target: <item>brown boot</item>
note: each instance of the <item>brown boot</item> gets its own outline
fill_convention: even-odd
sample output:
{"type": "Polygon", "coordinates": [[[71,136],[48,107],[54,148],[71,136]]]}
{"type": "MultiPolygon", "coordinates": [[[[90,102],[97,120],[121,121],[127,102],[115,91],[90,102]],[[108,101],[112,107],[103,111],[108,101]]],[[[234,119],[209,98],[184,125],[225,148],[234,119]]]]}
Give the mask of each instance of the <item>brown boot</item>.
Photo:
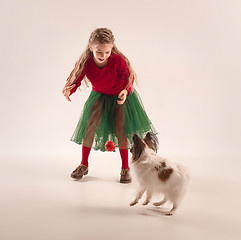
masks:
{"type": "Polygon", "coordinates": [[[130,174],[130,170],[128,169],[122,169],[120,175],[121,173],[120,182],[123,183],[130,183],[132,180],[130,174]]]}
{"type": "Polygon", "coordinates": [[[87,175],[88,173],[88,167],[82,164],[81,164],[72,172],[71,177],[75,179],[80,179],[84,176],[82,175],[87,175]]]}

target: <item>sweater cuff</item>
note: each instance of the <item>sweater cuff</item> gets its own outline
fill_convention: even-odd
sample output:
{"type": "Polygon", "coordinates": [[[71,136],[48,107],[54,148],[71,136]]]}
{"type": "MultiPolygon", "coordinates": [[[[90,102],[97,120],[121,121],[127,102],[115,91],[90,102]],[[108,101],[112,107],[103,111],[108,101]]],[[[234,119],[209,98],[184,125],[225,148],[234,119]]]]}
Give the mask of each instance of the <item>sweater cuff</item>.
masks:
{"type": "Polygon", "coordinates": [[[134,80],[134,75],[133,78],[131,86],[128,87],[129,83],[126,87],[125,90],[129,91],[128,92],[127,96],[129,96],[131,94],[133,86],[134,80]]]}
{"type": "Polygon", "coordinates": [[[130,87],[129,89],[125,89],[123,90],[127,90],[127,96],[129,96],[131,92],[131,91],[130,87]]]}
{"type": "Polygon", "coordinates": [[[75,91],[76,93],[76,91],[79,86],[76,85],[75,87],[70,90],[70,95],[68,96],[71,96],[75,91]]]}

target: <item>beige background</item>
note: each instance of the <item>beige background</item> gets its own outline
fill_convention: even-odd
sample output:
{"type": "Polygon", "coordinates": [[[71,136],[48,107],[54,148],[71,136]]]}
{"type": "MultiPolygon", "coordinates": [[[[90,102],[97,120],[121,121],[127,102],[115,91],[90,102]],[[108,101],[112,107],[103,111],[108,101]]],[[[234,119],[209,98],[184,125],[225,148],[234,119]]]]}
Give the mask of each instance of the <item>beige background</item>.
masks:
{"type": "Polygon", "coordinates": [[[1,149],[2,153],[31,154],[78,154],[77,146],[68,141],[76,125],[84,103],[89,93],[76,93],[72,98],[72,103],[66,102],[60,92],[75,62],[86,46],[91,31],[98,27],[107,27],[113,30],[118,48],[129,58],[139,77],[140,85],[137,89],[141,95],[145,107],[158,132],[162,150],[165,154],[190,155],[241,156],[241,129],[240,94],[241,84],[240,58],[241,54],[240,15],[241,4],[236,1],[106,1],[64,1],[6,1],[1,8],[1,90],[1,149]]]}
{"type": "Polygon", "coordinates": [[[100,1],[56,0],[14,0],[1,2],[0,16],[1,32],[1,120],[0,152],[1,160],[1,190],[2,239],[76,239],[82,234],[86,237],[90,234],[90,239],[97,239],[96,235],[104,239],[122,238],[122,228],[127,229],[127,236],[158,239],[162,236],[171,239],[208,239],[239,239],[240,233],[238,225],[241,215],[240,207],[241,113],[241,101],[240,97],[241,83],[241,26],[241,3],[237,0],[176,0],[122,1],[104,0],[100,1]],[[170,220],[151,214],[141,207],[134,210],[128,207],[128,202],[132,200],[134,187],[120,186],[112,180],[118,181],[120,160],[118,154],[91,152],[92,173],[84,183],[72,182],[69,178],[70,173],[80,160],[81,150],[80,146],[69,141],[79,118],[84,103],[91,89],[81,92],[77,91],[71,98],[72,102],[67,102],[61,93],[66,80],[76,61],[86,46],[90,34],[96,27],[108,27],[113,31],[118,48],[128,57],[139,77],[139,86],[137,90],[140,94],[146,110],[157,130],[160,143],[159,155],[185,163],[192,172],[193,178],[188,197],[179,214],[170,220]]]}

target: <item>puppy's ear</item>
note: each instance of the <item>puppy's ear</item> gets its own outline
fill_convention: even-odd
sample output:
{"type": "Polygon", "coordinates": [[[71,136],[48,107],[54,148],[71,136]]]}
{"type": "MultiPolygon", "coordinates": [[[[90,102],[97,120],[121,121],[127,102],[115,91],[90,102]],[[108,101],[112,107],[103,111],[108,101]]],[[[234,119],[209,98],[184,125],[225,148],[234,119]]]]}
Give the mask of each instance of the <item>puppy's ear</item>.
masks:
{"type": "Polygon", "coordinates": [[[132,138],[133,142],[133,143],[131,150],[132,155],[133,153],[132,157],[132,161],[134,162],[137,161],[140,157],[142,152],[144,149],[145,145],[142,141],[137,134],[134,134],[132,138]]]}
{"type": "Polygon", "coordinates": [[[163,163],[160,163],[160,165],[155,167],[155,168],[158,172],[158,176],[160,180],[164,182],[168,180],[173,172],[174,171],[173,168],[169,167],[166,167],[166,163],[165,162],[161,162],[163,163]]]}
{"type": "Polygon", "coordinates": [[[133,134],[132,138],[133,142],[140,140],[141,140],[137,134],[133,134]]]}
{"type": "Polygon", "coordinates": [[[155,134],[151,132],[148,132],[145,137],[144,140],[144,141],[148,146],[150,148],[156,152],[157,152],[159,143],[157,138],[155,134]]]}

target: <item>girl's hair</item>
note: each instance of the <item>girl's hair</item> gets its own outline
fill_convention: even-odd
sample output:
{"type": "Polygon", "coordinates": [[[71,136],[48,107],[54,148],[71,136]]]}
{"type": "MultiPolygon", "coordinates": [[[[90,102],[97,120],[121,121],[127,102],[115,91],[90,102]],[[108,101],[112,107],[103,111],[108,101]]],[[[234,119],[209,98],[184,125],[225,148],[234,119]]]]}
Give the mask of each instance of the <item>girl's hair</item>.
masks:
{"type": "MultiPolygon", "coordinates": [[[[97,28],[96,30],[91,33],[89,40],[88,45],[86,49],[82,54],[76,63],[74,68],[67,79],[67,83],[66,83],[64,88],[63,90],[64,92],[65,88],[75,83],[78,77],[81,73],[83,69],[86,62],[91,55],[92,57],[92,53],[89,47],[89,45],[100,44],[113,44],[112,52],[118,54],[119,54],[123,57],[126,64],[128,68],[130,73],[128,87],[132,86],[133,84],[132,85],[133,77],[136,81],[136,75],[132,68],[132,67],[129,60],[119,51],[114,42],[115,40],[111,30],[110,30],[106,28],[97,28]]],[[[87,87],[89,86],[88,81],[86,77],[83,78],[84,82],[87,87]]]]}

